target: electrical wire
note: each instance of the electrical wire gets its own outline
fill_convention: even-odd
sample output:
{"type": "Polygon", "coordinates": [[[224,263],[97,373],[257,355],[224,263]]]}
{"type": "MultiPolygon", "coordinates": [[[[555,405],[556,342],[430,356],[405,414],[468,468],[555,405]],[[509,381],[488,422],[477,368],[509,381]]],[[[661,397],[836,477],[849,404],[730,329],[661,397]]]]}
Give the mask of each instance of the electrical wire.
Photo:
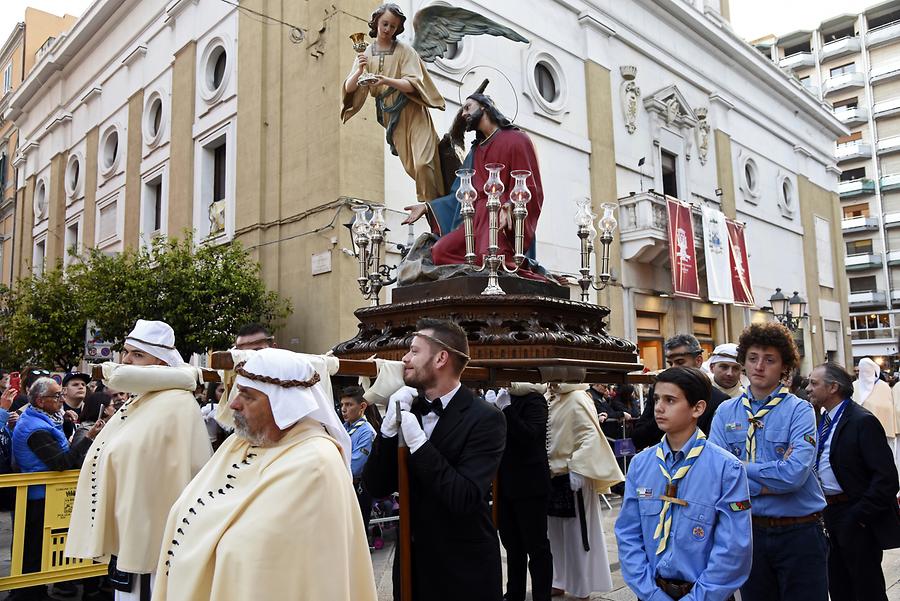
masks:
{"type": "Polygon", "coordinates": [[[253,15],[262,19],[253,19],[264,24],[279,24],[289,28],[289,38],[293,43],[298,44],[304,39],[305,35],[303,29],[293,24],[284,21],[263,13],[243,6],[236,2],[229,0],[219,0],[222,2],[232,6],[243,12],[252,18],[253,15]]]}

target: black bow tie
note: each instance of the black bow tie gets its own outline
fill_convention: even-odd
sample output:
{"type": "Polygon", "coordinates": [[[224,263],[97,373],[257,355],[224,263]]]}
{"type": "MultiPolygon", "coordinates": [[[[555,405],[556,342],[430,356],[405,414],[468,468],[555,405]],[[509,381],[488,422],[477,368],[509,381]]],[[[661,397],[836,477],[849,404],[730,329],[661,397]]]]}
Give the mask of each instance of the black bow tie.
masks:
{"type": "Polygon", "coordinates": [[[440,398],[430,401],[429,401],[423,397],[416,402],[419,415],[424,416],[432,412],[439,417],[443,414],[444,408],[440,398]]]}

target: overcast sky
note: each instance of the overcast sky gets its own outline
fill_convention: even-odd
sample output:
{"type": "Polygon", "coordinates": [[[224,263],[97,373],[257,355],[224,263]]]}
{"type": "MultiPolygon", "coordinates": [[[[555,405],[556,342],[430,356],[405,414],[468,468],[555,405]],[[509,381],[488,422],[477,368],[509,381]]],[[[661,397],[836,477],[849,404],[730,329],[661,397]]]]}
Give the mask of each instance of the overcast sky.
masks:
{"type": "Polygon", "coordinates": [[[0,11],[0,46],[4,43],[17,23],[24,20],[25,8],[29,6],[61,16],[66,13],[78,16],[91,4],[92,0],[0,0],[2,4],[2,11],[0,11]]]}
{"type": "Polygon", "coordinates": [[[814,29],[825,19],[846,13],[858,13],[875,4],[878,0],[730,0],[731,14],[731,22],[736,32],[742,37],[748,40],[759,38],[771,33],[777,36],[803,29],[814,29]]]}

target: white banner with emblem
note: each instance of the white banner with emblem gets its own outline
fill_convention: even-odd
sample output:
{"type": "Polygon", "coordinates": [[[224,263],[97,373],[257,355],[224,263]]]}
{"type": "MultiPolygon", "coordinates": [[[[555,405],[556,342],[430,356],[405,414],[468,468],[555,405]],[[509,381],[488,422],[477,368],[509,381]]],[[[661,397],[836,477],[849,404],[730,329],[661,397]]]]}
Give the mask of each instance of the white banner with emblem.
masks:
{"type": "Polygon", "coordinates": [[[714,208],[702,206],[702,219],[708,295],[709,300],[729,304],[734,302],[729,254],[727,225],[724,214],[720,211],[714,208]]]}

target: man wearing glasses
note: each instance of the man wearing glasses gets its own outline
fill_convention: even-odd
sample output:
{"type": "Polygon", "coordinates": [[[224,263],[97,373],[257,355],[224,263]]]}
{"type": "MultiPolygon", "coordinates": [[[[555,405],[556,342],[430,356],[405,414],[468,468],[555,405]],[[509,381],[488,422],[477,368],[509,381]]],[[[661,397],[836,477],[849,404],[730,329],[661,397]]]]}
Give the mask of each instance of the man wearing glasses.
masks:
{"type": "MultiPolygon", "coordinates": [[[[703,363],[703,351],[698,341],[694,336],[687,334],[678,334],[666,340],[664,344],[665,359],[668,367],[694,367],[700,369],[703,363]]],[[[651,387],[642,414],[633,427],[631,437],[638,450],[657,444],[662,439],[663,433],[657,425],[654,414],[653,387],[651,387]]],[[[698,426],[705,434],[709,434],[714,414],[721,403],[729,398],[726,394],[713,387],[711,398],[704,412],[698,420],[698,426]]]]}
{"type": "MultiPolygon", "coordinates": [[[[13,433],[13,453],[21,471],[27,473],[80,468],[94,438],[104,426],[104,421],[100,418],[80,441],[70,448],[63,431],[63,424],[60,411],[63,404],[63,395],[61,385],[51,378],[44,376],[37,379],[28,390],[29,405],[21,416],[13,433]]],[[[40,572],[45,500],[45,487],[41,485],[28,487],[22,569],[24,573],[40,572]]],[[[46,598],[44,585],[22,589],[13,597],[17,601],[26,601],[46,598]]]]}

